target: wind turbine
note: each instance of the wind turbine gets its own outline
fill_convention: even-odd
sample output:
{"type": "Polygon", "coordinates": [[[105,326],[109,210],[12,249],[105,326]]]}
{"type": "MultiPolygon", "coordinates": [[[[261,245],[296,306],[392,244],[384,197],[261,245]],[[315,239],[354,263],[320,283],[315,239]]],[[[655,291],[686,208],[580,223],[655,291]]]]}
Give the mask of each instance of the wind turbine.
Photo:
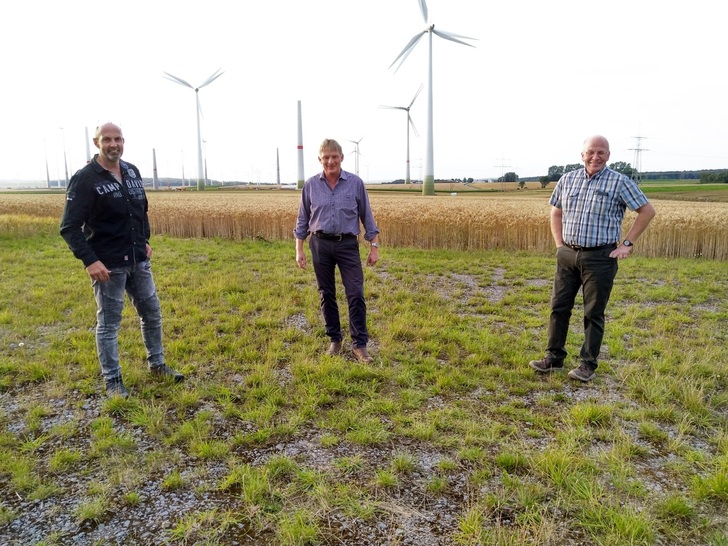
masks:
{"type": "Polygon", "coordinates": [[[194,89],[196,100],[196,116],[197,130],[198,152],[198,167],[197,190],[204,190],[205,186],[205,180],[203,170],[202,147],[202,142],[200,126],[200,118],[199,89],[203,88],[211,83],[224,73],[219,69],[205,80],[206,81],[197,87],[194,87],[186,81],[180,78],[165,72],[164,73],[167,79],[184,86],[194,89]]]}
{"type": "Polygon", "coordinates": [[[65,187],[67,188],[69,184],[68,165],[66,151],[65,135],[64,128],[60,126],[60,130],[62,135],[63,153],[64,158],[65,180],[65,187]]]}
{"type": "Polygon", "coordinates": [[[351,140],[347,140],[355,144],[355,148],[353,153],[355,154],[355,173],[358,177],[359,175],[359,154],[360,156],[359,148],[359,144],[363,139],[365,137],[361,137],[358,141],[351,140]]]}
{"type": "Polygon", "coordinates": [[[401,66],[423,35],[427,34],[429,41],[429,55],[427,84],[428,96],[427,129],[426,160],[422,191],[423,195],[434,195],[434,171],[433,148],[433,101],[432,68],[432,38],[433,34],[445,39],[471,47],[475,46],[461,40],[473,40],[475,39],[435,29],[435,25],[429,22],[427,5],[425,0],[418,0],[423,18],[427,26],[424,30],[414,36],[390,66],[390,68],[400,61],[397,70],[401,66]]]}
{"type": "Polygon", "coordinates": [[[407,120],[406,157],[406,173],[405,184],[411,184],[410,173],[410,131],[409,133],[410,124],[416,136],[418,134],[410,115],[410,109],[423,88],[422,84],[417,91],[409,105],[405,107],[401,106],[380,106],[380,108],[391,109],[397,109],[407,111],[407,120]]]}

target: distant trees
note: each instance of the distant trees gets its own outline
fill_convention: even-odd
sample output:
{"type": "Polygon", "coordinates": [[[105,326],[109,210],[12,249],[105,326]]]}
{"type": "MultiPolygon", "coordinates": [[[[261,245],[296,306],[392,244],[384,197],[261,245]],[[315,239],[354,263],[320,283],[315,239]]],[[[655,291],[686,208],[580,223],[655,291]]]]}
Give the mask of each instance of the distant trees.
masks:
{"type": "Polygon", "coordinates": [[[540,184],[541,189],[545,189],[551,181],[549,176],[543,176],[539,177],[538,181],[540,184]]]}
{"type": "Polygon", "coordinates": [[[550,167],[547,175],[549,180],[554,182],[559,180],[563,174],[579,169],[582,166],[579,164],[569,164],[565,166],[559,166],[555,165],[550,167]]]}
{"type": "Polygon", "coordinates": [[[618,161],[613,163],[609,165],[609,168],[627,176],[631,178],[637,172],[632,168],[631,164],[622,161],[618,161]]]}
{"type": "Polygon", "coordinates": [[[558,166],[554,165],[554,166],[549,167],[548,173],[548,177],[549,181],[558,181],[564,173],[564,166],[558,166]]]}
{"type": "MultiPolygon", "coordinates": [[[[576,163],[563,166],[554,165],[548,168],[548,173],[546,177],[541,177],[538,181],[542,184],[542,188],[547,186],[549,182],[554,182],[559,180],[564,174],[582,168],[582,164],[576,163]],[[547,177],[548,183],[543,179],[547,177]]],[[[629,177],[636,173],[630,164],[622,161],[611,163],[608,167],[629,177]]]]}
{"type": "Polygon", "coordinates": [[[498,182],[517,182],[519,178],[517,174],[514,172],[508,172],[501,176],[498,180],[498,182]]]}
{"type": "Polygon", "coordinates": [[[701,172],[700,176],[699,183],[703,184],[714,183],[728,183],[728,171],[716,171],[711,172],[701,172]]]}

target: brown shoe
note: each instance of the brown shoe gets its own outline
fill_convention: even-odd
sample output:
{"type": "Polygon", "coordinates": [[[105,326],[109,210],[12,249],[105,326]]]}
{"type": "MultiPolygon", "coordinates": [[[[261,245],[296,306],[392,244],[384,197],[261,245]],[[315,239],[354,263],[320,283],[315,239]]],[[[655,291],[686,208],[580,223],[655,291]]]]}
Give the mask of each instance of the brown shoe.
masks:
{"type": "Polygon", "coordinates": [[[533,360],[528,363],[530,367],[538,372],[550,372],[556,370],[563,370],[563,361],[555,361],[548,358],[544,358],[539,360],[533,360]]]}
{"type": "Polygon", "coordinates": [[[353,353],[357,360],[364,363],[371,362],[373,359],[369,354],[366,347],[362,346],[363,347],[356,347],[352,349],[353,353]]]}
{"type": "Polygon", "coordinates": [[[326,352],[327,355],[334,356],[340,354],[342,350],[342,342],[340,341],[332,341],[327,351],[326,352]]]}
{"type": "Polygon", "coordinates": [[[578,367],[572,370],[568,374],[568,376],[573,379],[576,379],[585,383],[591,381],[596,375],[594,369],[590,368],[586,363],[582,362],[578,367]]]}

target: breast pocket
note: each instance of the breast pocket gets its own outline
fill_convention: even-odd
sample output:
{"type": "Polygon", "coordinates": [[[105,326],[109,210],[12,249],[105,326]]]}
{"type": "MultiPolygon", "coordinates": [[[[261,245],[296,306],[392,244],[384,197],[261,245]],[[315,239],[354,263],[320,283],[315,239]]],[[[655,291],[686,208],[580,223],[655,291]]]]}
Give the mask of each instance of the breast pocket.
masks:
{"type": "Polygon", "coordinates": [[[358,205],[355,195],[348,195],[343,198],[340,212],[343,218],[348,221],[355,220],[358,218],[358,205]]]}
{"type": "Polygon", "coordinates": [[[597,190],[594,195],[592,203],[592,210],[594,214],[605,215],[608,211],[610,207],[612,201],[612,197],[607,191],[597,190]]]}

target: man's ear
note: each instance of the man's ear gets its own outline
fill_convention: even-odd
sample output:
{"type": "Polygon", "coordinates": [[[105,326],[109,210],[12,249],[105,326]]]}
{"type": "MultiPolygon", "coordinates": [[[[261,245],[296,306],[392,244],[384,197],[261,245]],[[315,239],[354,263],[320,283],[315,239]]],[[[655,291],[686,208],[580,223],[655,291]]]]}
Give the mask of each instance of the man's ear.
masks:
{"type": "Polygon", "coordinates": [[[93,142],[96,148],[100,149],[98,141],[98,138],[93,138],[93,142]]]}

